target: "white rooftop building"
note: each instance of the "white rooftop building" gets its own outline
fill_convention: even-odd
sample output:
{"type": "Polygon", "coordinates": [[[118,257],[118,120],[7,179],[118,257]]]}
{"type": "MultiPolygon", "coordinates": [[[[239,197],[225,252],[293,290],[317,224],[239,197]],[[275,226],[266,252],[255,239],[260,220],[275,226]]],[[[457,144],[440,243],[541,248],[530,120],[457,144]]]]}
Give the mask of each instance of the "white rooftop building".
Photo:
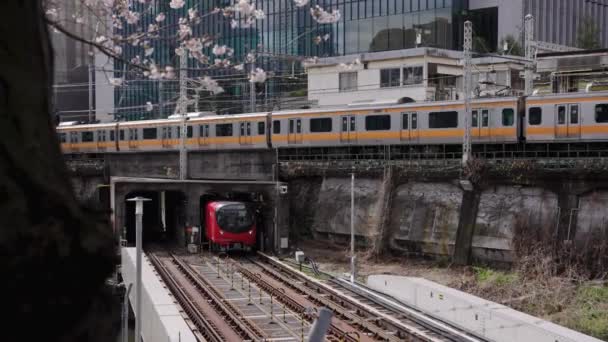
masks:
{"type": "MultiPolygon", "coordinates": [[[[432,48],[416,48],[403,50],[368,53],[319,59],[314,63],[307,64],[308,82],[308,96],[310,101],[317,101],[319,106],[336,106],[353,104],[390,102],[395,103],[453,100],[462,99],[462,52],[432,48]]],[[[473,58],[474,70],[473,80],[477,96],[513,95],[523,89],[523,82],[518,75],[523,69],[523,59],[509,55],[508,58],[494,57],[473,58]]]]}

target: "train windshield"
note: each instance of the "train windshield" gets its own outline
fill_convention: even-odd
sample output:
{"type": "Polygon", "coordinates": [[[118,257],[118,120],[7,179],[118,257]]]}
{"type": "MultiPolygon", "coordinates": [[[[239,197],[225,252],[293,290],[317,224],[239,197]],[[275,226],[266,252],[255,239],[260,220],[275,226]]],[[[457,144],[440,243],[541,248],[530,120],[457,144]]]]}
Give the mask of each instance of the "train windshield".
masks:
{"type": "Polygon", "coordinates": [[[232,233],[242,233],[251,229],[254,223],[253,213],[251,211],[245,204],[228,204],[219,208],[217,212],[217,223],[222,230],[232,233]]]}

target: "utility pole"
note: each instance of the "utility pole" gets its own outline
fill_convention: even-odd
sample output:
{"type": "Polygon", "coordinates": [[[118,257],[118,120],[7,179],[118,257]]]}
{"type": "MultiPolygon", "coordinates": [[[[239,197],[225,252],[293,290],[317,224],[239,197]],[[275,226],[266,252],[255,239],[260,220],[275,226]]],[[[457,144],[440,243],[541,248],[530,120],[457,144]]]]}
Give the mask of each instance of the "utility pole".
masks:
{"type": "Polygon", "coordinates": [[[135,212],[136,220],[136,272],[135,289],[136,293],[135,314],[135,342],[141,342],[141,332],[142,312],[141,308],[142,288],[142,252],[143,208],[143,202],[151,200],[140,196],[126,200],[136,204],[135,212]]]}
{"type": "Polygon", "coordinates": [[[187,124],[187,82],[186,78],[188,63],[188,52],[185,52],[180,58],[180,97],[178,107],[179,112],[178,113],[182,115],[181,128],[180,126],[181,133],[180,137],[179,160],[179,172],[180,180],[185,180],[187,177],[187,153],[186,146],[187,124]]]}
{"type": "Polygon", "coordinates": [[[161,79],[159,79],[158,88],[158,97],[159,109],[159,113],[158,118],[163,118],[164,110],[164,98],[163,93],[164,89],[163,84],[163,80],[161,79]]]}
{"type": "Polygon", "coordinates": [[[351,270],[350,279],[351,283],[355,283],[356,271],[356,267],[355,244],[354,221],[354,186],[355,176],[354,171],[351,175],[351,208],[350,212],[351,246],[351,270]]]}
{"type": "MultiPolygon", "coordinates": [[[[250,80],[250,112],[253,113],[255,112],[256,104],[255,84],[256,83],[250,80]]],[[[251,72],[252,76],[255,71],[255,61],[251,61],[251,72]]]]}
{"type": "Polygon", "coordinates": [[[472,60],[471,62],[472,39],[472,25],[471,21],[466,21],[464,24],[464,44],[463,48],[464,60],[463,73],[464,71],[464,84],[463,88],[464,94],[464,105],[465,109],[464,120],[464,135],[462,153],[463,151],[462,160],[463,166],[466,166],[471,157],[471,120],[472,112],[471,105],[472,79],[471,68],[472,60]]]}
{"type": "Polygon", "coordinates": [[[94,69],[94,64],[89,64],[88,67],[88,102],[89,106],[88,115],[88,123],[92,123],[94,119],[93,106],[94,108],[93,99],[93,91],[94,69]]]}
{"type": "Polygon", "coordinates": [[[527,96],[532,94],[533,86],[533,74],[535,70],[536,64],[536,48],[534,42],[534,26],[535,22],[534,18],[531,14],[527,14],[524,20],[524,25],[525,33],[524,31],[525,41],[525,55],[527,62],[525,68],[525,95],[527,96]]]}

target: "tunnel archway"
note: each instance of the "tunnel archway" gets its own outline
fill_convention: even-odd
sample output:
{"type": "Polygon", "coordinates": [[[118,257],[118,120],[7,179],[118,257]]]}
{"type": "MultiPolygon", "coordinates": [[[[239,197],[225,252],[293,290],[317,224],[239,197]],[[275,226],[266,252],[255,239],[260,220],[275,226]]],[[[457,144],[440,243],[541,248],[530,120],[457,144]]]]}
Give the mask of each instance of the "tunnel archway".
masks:
{"type": "Polygon", "coordinates": [[[143,234],[142,239],[144,246],[169,244],[175,244],[177,241],[177,235],[178,229],[183,229],[186,221],[185,195],[181,192],[177,191],[134,191],[127,194],[124,199],[125,211],[123,237],[129,246],[135,245],[136,224],[135,219],[135,203],[127,200],[138,196],[150,199],[150,201],[144,202],[144,206],[142,230],[143,234]]]}

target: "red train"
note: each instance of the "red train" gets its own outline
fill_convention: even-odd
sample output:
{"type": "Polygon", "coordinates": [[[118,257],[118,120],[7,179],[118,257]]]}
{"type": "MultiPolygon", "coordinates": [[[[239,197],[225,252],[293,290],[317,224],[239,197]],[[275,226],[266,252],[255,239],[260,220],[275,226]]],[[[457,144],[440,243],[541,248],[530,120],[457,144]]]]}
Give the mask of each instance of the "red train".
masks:
{"type": "Polygon", "coordinates": [[[205,234],[213,250],[224,249],[244,249],[249,250],[253,248],[256,242],[256,225],[255,212],[251,206],[243,202],[225,201],[210,201],[205,206],[205,234]]]}

